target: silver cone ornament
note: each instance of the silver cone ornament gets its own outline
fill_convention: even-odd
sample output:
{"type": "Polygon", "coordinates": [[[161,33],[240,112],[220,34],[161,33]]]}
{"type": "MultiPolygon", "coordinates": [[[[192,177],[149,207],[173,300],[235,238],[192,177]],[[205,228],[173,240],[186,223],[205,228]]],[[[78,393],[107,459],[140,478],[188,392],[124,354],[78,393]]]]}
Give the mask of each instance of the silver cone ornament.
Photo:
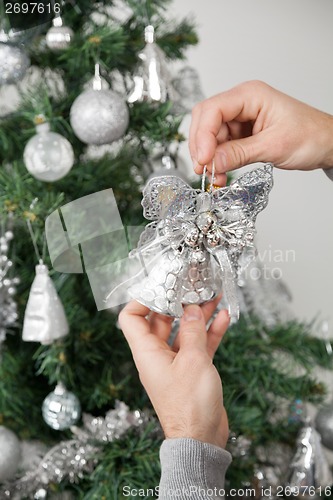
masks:
{"type": "Polygon", "coordinates": [[[314,492],[319,488],[324,488],[331,485],[333,480],[328,463],[322,448],[320,436],[311,423],[307,422],[301,430],[298,436],[296,444],[296,452],[290,466],[290,474],[287,486],[289,487],[293,497],[308,499],[314,498],[314,492]]]}
{"type": "Polygon", "coordinates": [[[69,327],[63,306],[52,281],[49,276],[49,272],[47,266],[43,264],[36,265],[36,276],[32,284],[26,309],[24,319],[22,338],[26,341],[40,342],[45,345],[51,344],[54,341],[67,335],[69,331],[69,327]]]}
{"type": "Polygon", "coordinates": [[[134,87],[127,99],[129,103],[142,102],[156,102],[163,103],[169,100],[174,102],[178,101],[179,97],[172,85],[167,65],[166,57],[164,53],[156,43],[155,40],[154,27],[150,25],[145,28],[145,40],[146,44],[143,50],[138,55],[140,61],[137,66],[134,76],[134,87]]]}

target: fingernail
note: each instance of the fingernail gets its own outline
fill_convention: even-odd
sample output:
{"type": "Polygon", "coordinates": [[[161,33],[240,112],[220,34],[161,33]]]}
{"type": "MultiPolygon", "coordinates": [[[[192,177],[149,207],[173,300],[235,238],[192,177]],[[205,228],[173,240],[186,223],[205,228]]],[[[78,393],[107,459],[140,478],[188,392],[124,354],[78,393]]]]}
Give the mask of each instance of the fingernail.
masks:
{"type": "Polygon", "coordinates": [[[190,305],[185,308],[184,316],[184,320],[187,321],[194,321],[202,319],[202,312],[199,306],[195,305],[190,305]]]}

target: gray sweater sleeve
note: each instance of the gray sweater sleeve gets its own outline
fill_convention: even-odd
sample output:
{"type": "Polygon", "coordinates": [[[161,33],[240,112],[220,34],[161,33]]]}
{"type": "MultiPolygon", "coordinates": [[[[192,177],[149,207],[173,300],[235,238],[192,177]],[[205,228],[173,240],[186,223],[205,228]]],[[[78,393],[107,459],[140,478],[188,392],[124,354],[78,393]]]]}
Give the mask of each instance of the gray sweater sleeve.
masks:
{"type": "Polygon", "coordinates": [[[230,453],[223,449],[216,446],[189,438],[179,438],[175,439],[166,439],[162,444],[160,451],[160,457],[162,473],[159,488],[159,500],[166,500],[171,498],[175,498],[195,500],[211,500],[224,498],[224,485],[225,473],[231,461],[231,457],[230,453]]]}
{"type": "Polygon", "coordinates": [[[333,181],[333,168],[327,168],[329,169],[324,169],[325,174],[333,181]]]}

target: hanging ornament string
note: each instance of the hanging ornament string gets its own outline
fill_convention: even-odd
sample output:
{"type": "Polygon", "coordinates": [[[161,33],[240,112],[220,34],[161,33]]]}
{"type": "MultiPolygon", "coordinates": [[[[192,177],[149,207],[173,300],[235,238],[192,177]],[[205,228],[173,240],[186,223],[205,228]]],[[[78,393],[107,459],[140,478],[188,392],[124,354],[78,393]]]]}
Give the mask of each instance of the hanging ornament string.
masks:
{"type": "MultiPolygon", "coordinates": [[[[211,194],[215,183],[215,164],[213,159],[212,165],[211,182],[209,186],[209,191],[211,194]]],[[[202,192],[205,192],[205,186],[207,171],[207,167],[205,164],[202,176],[202,183],[201,188],[202,192]]]]}
{"type": "MultiPolygon", "coordinates": [[[[40,254],[40,253],[37,242],[37,238],[35,233],[32,227],[31,220],[28,218],[26,222],[34,249],[38,261],[41,266],[42,264],[43,266],[46,253],[46,239],[45,234],[44,232],[43,239],[42,254],[40,254]]],[[[31,212],[35,207],[38,202],[38,198],[35,198],[29,208],[31,212]]]]}

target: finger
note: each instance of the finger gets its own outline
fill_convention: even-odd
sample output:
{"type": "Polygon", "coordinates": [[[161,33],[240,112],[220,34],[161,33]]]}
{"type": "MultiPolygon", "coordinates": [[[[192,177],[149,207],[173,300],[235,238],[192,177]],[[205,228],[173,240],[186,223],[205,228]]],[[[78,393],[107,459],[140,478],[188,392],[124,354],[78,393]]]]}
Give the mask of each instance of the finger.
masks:
{"type": "Polygon", "coordinates": [[[255,121],[260,111],[264,92],[264,86],[255,82],[247,82],[228,91],[224,92],[202,102],[200,106],[200,118],[192,131],[194,143],[192,147],[197,151],[197,159],[200,165],[204,165],[213,159],[216,143],[216,138],[220,130],[222,124],[236,120],[240,122],[255,121]]]}
{"type": "Polygon", "coordinates": [[[174,318],[153,312],[151,313],[149,318],[150,328],[151,332],[162,340],[166,342],[170,336],[171,326],[174,318]]]}
{"type": "Polygon", "coordinates": [[[216,317],[210,327],[208,331],[207,342],[207,352],[212,359],[223,337],[226,332],[229,325],[230,319],[229,315],[227,310],[221,310],[216,317]]]}
{"type": "Polygon", "coordinates": [[[178,336],[179,340],[179,352],[191,349],[198,349],[204,351],[206,350],[207,336],[205,320],[204,315],[201,309],[198,305],[189,305],[185,307],[184,314],[180,322],[180,327],[178,336]]]}
{"type": "MultiPolygon", "coordinates": [[[[213,185],[216,186],[221,187],[225,187],[227,183],[227,175],[224,173],[220,174],[215,174],[214,177],[214,181],[213,185]]],[[[211,173],[208,173],[207,175],[210,181],[211,183],[212,181],[212,177],[211,173]]]]}
{"type": "MultiPolygon", "coordinates": [[[[241,139],[242,138],[248,137],[252,135],[252,130],[253,126],[252,122],[241,122],[234,120],[230,122],[228,122],[229,134],[230,135],[229,140],[241,139]]],[[[227,141],[220,141],[221,143],[227,141]]]]}
{"type": "Polygon", "coordinates": [[[203,170],[203,166],[198,164],[197,157],[197,152],[195,138],[196,131],[200,120],[201,111],[200,107],[200,103],[193,107],[192,113],[191,122],[189,134],[189,148],[191,157],[193,162],[193,166],[197,174],[201,174],[203,170]]]}
{"type": "Polygon", "coordinates": [[[209,321],[217,307],[222,297],[221,293],[219,296],[218,296],[214,299],[208,302],[207,302],[200,306],[203,314],[204,315],[205,325],[209,321]]]}
{"type": "Polygon", "coordinates": [[[133,358],[139,373],[143,372],[147,366],[155,360],[161,366],[168,366],[173,360],[174,354],[166,343],[158,337],[150,332],[150,325],[146,317],[149,313],[149,309],[136,301],[132,301],[122,310],[119,316],[119,322],[128,343],[132,352],[133,358]]]}
{"type": "MultiPolygon", "coordinates": [[[[215,298],[215,299],[200,306],[201,309],[204,317],[205,324],[207,325],[208,321],[210,320],[220,301],[222,297],[221,293],[220,295],[215,298]]],[[[174,352],[178,352],[180,344],[179,341],[179,336],[178,334],[172,345],[172,349],[174,352]]]]}
{"type": "Polygon", "coordinates": [[[215,167],[217,172],[221,173],[225,173],[254,162],[265,162],[270,161],[267,155],[267,151],[265,154],[264,142],[261,131],[257,135],[242,139],[228,141],[220,145],[216,148],[215,159],[215,167]]]}

